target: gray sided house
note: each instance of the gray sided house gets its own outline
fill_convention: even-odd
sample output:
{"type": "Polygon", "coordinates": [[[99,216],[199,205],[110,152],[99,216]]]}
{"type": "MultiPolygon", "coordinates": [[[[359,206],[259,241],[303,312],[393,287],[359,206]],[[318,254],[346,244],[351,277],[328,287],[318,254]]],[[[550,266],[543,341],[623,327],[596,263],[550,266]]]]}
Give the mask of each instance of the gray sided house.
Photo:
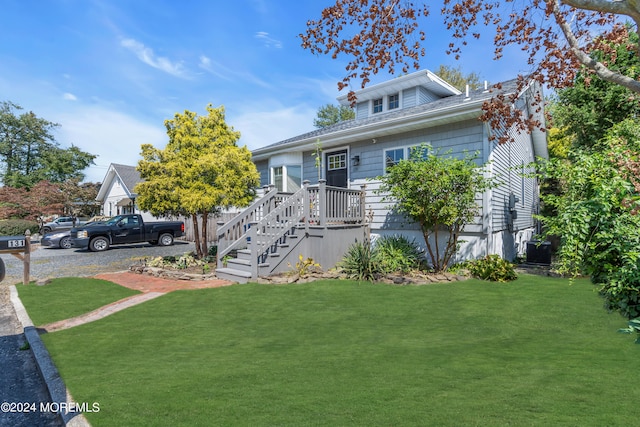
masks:
{"type": "MultiPolygon", "coordinates": [[[[262,197],[241,215],[220,228],[218,235],[220,257],[226,256],[227,264],[220,263],[219,274],[239,281],[290,269],[300,255],[313,258],[325,268],[333,267],[352,242],[371,236],[403,234],[424,245],[424,240],[417,226],[399,214],[375,191],[380,185],[374,178],[385,173],[386,168],[403,159],[407,159],[412,148],[425,143],[442,153],[458,156],[478,152],[480,164],[487,164],[486,173],[500,181],[498,186],[477,196],[480,212],[474,223],[465,228],[457,261],[495,254],[510,260],[523,253],[535,230],[534,214],[538,211],[538,182],[524,174],[536,157],[547,157],[546,134],[538,130],[530,134],[512,129],[494,130],[480,120],[483,102],[495,96],[497,92],[483,89],[462,93],[426,69],[357,91],[356,118],[253,150],[253,159],[261,175],[262,197]],[[505,132],[510,134],[513,142],[500,145],[490,137],[505,132]],[[321,162],[315,161],[319,146],[321,162]]],[[[520,93],[514,107],[543,120],[542,115],[531,104],[541,89],[535,82],[520,93]]],[[[515,93],[517,80],[501,83],[500,93],[515,93]]],[[[342,105],[349,105],[347,97],[337,98],[342,105]]]]}

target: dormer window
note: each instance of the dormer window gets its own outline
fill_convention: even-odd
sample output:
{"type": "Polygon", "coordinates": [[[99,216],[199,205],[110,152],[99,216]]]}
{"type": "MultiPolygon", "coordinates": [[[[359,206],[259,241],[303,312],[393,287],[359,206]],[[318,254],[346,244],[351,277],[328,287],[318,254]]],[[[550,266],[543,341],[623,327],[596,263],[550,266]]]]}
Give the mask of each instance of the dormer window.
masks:
{"type": "Polygon", "coordinates": [[[392,94],[394,95],[389,95],[388,100],[388,109],[390,110],[399,108],[399,94],[392,94]]]}
{"type": "Polygon", "coordinates": [[[383,111],[383,99],[381,98],[377,99],[374,99],[373,102],[373,113],[379,113],[383,111]]]}

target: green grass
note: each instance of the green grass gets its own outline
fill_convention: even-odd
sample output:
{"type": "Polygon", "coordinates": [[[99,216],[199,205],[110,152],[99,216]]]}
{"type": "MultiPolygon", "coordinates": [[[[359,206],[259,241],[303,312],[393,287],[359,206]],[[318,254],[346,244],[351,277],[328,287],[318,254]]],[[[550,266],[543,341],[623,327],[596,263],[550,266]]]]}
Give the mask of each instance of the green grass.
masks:
{"type": "Polygon", "coordinates": [[[592,284],[578,280],[571,286],[567,280],[525,276],[512,283],[498,284],[473,280],[418,287],[402,287],[342,281],[324,281],[301,285],[266,286],[253,284],[194,291],[177,291],[93,323],[42,336],[74,398],[80,402],[99,402],[101,412],[85,414],[93,426],[206,426],[210,425],[365,426],[530,426],[627,426],[637,424],[635,390],[640,374],[640,346],[633,344],[633,337],[615,332],[626,323],[619,316],[606,314],[592,284]]]}
{"type": "Polygon", "coordinates": [[[53,280],[45,286],[38,286],[32,283],[26,286],[20,284],[16,285],[20,299],[27,308],[28,314],[35,325],[42,325],[80,315],[123,298],[140,293],[138,291],[132,290],[104,280],[88,278],[59,278],[53,280]]]}

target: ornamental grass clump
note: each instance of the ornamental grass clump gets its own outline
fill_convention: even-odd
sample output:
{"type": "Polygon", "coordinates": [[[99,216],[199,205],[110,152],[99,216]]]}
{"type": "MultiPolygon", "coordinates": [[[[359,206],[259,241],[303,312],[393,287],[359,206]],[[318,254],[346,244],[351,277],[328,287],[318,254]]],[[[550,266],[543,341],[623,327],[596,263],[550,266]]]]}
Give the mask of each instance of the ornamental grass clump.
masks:
{"type": "Polygon", "coordinates": [[[395,235],[391,236],[384,236],[375,241],[373,248],[375,255],[375,259],[378,263],[378,269],[384,273],[393,273],[397,272],[404,273],[420,269],[423,259],[424,251],[420,249],[415,240],[410,240],[406,237],[401,235],[395,235]]]}
{"type": "Polygon", "coordinates": [[[392,273],[407,273],[411,271],[420,269],[424,260],[422,251],[415,242],[401,235],[381,237],[372,245],[367,242],[357,242],[350,246],[342,260],[338,265],[339,269],[352,279],[372,281],[382,275],[392,273]]]}
{"type": "Polygon", "coordinates": [[[375,252],[369,243],[356,242],[350,246],[343,258],[337,266],[349,279],[371,281],[375,279],[380,273],[379,263],[375,252]]]}

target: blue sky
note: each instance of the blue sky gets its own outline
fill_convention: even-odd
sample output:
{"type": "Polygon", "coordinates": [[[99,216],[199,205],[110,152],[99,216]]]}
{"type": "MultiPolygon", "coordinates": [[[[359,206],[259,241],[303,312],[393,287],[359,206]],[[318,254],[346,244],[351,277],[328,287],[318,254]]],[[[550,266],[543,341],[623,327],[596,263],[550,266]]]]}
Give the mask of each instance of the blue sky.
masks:
{"type": "MultiPolygon", "coordinates": [[[[97,156],[95,165],[85,171],[87,181],[102,181],[109,163],[136,164],[140,157],[140,145],[147,142],[161,149],[168,142],[163,121],[186,109],[204,115],[206,104],[225,105],[227,122],[242,134],[239,144],[255,149],[314,129],[313,120],[319,107],[335,101],[339,94],[336,84],[345,74],[346,59],[315,56],[300,47],[298,35],[305,30],[307,20],[319,17],[321,11],[330,1],[249,0],[223,1],[190,0],[2,0],[0,23],[0,101],[11,101],[43,118],[61,124],[55,135],[62,148],[74,145],[97,156]]],[[[476,72],[493,83],[514,77],[524,65],[516,53],[498,62],[493,62],[490,40],[484,40],[466,50],[462,62],[444,54],[449,36],[440,23],[439,7],[434,5],[429,26],[430,33],[428,54],[421,62],[422,68],[434,70],[441,64],[461,66],[464,72],[476,72]]],[[[387,74],[375,77],[374,83],[392,78],[387,74]]]]}

